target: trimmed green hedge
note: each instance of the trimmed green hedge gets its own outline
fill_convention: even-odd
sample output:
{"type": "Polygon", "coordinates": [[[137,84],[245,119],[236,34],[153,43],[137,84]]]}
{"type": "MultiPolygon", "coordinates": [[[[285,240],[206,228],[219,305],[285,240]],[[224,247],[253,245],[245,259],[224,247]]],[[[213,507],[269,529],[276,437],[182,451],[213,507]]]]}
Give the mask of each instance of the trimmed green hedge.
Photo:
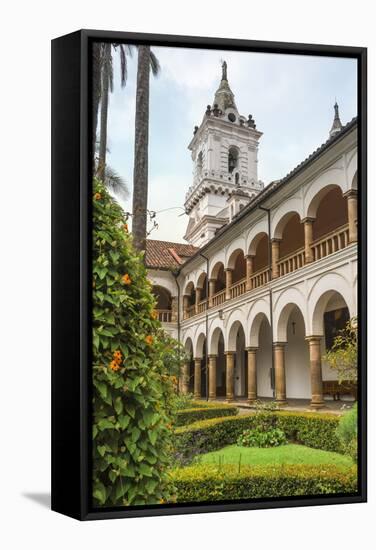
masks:
{"type": "MultiPolygon", "coordinates": [[[[240,434],[246,429],[253,429],[255,422],[256,412],[236,417],[224,417],[200,421],[175,429],[174,442],[177,460],[183,463],[189,462],[195,455],[217,450],[231,444],[235,444],[240,434]]],[[[287,411],[278,411],[271,413],[275,419],[275,427],[283,430],[289,441],[303,444],[310,447],[330,451],[338,452],[342,450],[336,431],[340,417],[332,414],[314,413],[298,413],[287,411]]]]}
{"type": "Polygon", "coordinates": [[[239,472],[239,467],[232,465],[226,465],[219,468],[211,465],[200,465],[173,470],[172,479],[177,491],[177,502],[187,502],[229,500],[244,499],[320,495],[324,494],[355,493],[357,489],[357,477],[356,468],[341,468],[331,465],[319,467],[310,465],[270,466],[243,466],[239,472]]]}
{"type": "Polygon", "coordinates": [[[176,426],[182,426],[204,420],[221,417],[234,416],[238,415],[238,409],[235,407],[230,405],[212,404],[207,404],[198,406],[194,402],[194,408],[184,409],[178,411],[175,423],[176,426]]]}

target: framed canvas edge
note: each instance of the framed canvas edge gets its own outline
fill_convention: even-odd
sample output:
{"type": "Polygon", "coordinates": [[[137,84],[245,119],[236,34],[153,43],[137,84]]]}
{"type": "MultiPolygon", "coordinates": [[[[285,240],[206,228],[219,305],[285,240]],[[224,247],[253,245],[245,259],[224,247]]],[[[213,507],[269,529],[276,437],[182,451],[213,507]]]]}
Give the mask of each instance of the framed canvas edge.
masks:
{"type": "Polygon", "coordinates": [[[79,513],[76,508],[71,512],[52,505],[53,509],[80,520],[88,520],[202,513],[245,510],[357,503],[367,502],[367,365],[366,361],[367,309],[367,280],[366,276],[367,262],[366,252],[367,240],[366,209],[367,203],[367,48],[263,41],[121,32],[111,31],[83,30],[77,32],[80,37],[80,146],[79,150],[80,170],[79,176],[80,184],[80,270],[79,277],[80,299],[80,366],[79,373],[80,413],[80,445],[75,451],[79,455],[80,484],[79,513]],[[304,55],[316,55],[344,57],[355,57],[358,61],[358,145],[360,152],[358,163],[361,183],[359,206],[360,234],[358,265],[360,274],[358,285],[359,309],[361,313],[359,360],[362,364],[359,383],[361,400],[359,420],[359,491],[356,495],[280,498],[280,499],[226,503],[202,503],[174,505],[161,505],[157,507],[108,509],[99,510],[91,508],[90,423],[90,404],[89,400],[90,366],[89,332],[91,311],[90,307],[89,270],[90,235],[91,229],[89,163],[90,147],[88,138],[90,134],[89,97],[89,42],[97,40],[122,40],[137,43],[148,43],[161,46],[226,49],[304,55]]]}

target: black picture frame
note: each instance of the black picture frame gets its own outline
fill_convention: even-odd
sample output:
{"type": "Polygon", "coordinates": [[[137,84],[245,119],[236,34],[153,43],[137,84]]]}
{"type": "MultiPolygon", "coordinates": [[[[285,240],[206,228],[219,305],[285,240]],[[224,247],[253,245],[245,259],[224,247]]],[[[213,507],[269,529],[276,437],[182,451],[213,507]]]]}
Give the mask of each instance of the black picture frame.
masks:
{"type": "Polygon", "coordinates": [[[367,499],[367,434],[366,309],[367,285],[366,275],[367,261],[366,207],[367,200],[367,48],[355,47],[225,39],[91,30],[82,30],[52,40],[52,510],[80,520],[102,519],[286,507],[363,502],[367,499]],[[243,502],[225,501],[219,503],[169,504],[141,507],[93,509],[91,505],[91,376],[90,368],[91,346],[91,272],[91,186],[90,182],[91,154],[90,46],[94,40],[161,46],[324,56],[347,57],[356,58],[358,65],[358,166],[360,181],[358,207],[359,233],[359,281],[358,285],[359,331],[359,479],[357,494],[313,497],[275,498],[268,500],[243,502]]]}

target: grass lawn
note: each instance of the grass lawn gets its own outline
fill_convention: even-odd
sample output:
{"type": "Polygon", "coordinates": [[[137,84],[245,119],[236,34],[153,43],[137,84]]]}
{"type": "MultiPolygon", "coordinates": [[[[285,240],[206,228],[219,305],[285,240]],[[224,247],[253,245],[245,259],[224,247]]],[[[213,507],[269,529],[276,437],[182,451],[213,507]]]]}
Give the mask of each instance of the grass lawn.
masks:
{"type": "Polygon", "coordinates": [[[314,465],[333,464],[339,466],[352,466],[352,461],[350,457],[337,453],[307,447],[302,445],[294,444],[288,444],[273,448],[267,448],[243,447],[235,445],[228,446],[216,451],[201,455],[196,459],[196,463],[203,464],[236,464],[247,465],[269,465],[292,464],[310,464],[314,465]]]}

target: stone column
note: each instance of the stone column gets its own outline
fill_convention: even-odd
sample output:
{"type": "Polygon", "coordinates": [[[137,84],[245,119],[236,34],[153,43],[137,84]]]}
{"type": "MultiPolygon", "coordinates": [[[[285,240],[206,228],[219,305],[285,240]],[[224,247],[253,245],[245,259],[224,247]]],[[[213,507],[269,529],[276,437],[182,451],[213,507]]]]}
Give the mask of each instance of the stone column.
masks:
{"type": "Polygon", "coordinates": [[[189,392],[189,381],[190,365],[189,363],[185,363],[182,367],[181,378],[181,393],[184,394],[188,394],[189,392]]]}
{"type": "Polygon", "coordinates": [[[248,386],[247,395],[248,403],[253,404],[257,399],[257,366],[256,357],[257,347],[247,347],[248,369],[248,386]]]}
{"type": "Polygon", "coordinates": [[[171,300],[171,322],[176,323],[178,320],[178,298],[176,297],[172,297],[171,300]]]}
{"type": "Polygon", "coordinates": [[[310,364],[311,386],[311,402],[310,406],[315,409],[324,407],[323,390],[321,356],[321,336],[310,336],[305,339],[308,341],[309,348],[310,364]]]}
{"type": "Polygon", "coordinates": [[[248,291],[252,289],[252,286],[251,279],[254,269],[254,256],[252,255],[247,255],[246,258],[246,290],[248,291]]]}
{"type": "Polygon", "coordinates": [[[272,257],[272,278],[274,279],[279,277],[279,270],[278,266],[279,256],[280,243],[280,239],[272,239],[271,241],[272,251],[271,249],[272,257]]]}
{"type": "Polygon", "coordinates": [[[349,243],[357,242],[357,190],[351,190],[344,194],[347,200],[348,219],[349,229],[349,243]]]}
{"type": "Polygon", "coordinates": [[[184,295],[183,298],[183,319],[187,319],[188,317],[189,300],[189,296],[188,295],[184,295]]]}
{"type": "Polygon", "coordinates": [[[230,402],[234,400],[234,358],[235,352],[225,352],[226,360],[226,401],[230,402]]]}
{"type": "Polygon", "coordinates": [[[195,304],[195,308],[196,314],[200,312],[198,310],[199,308],[199,304],[201,300],[201,296],[202,290],[201,288],[196,288],[195,304]]]}
{"type": "Polygon", "coordinates": [[[273,344],[274,356],[275,382],[276,397],[276,401],[281,405],[286,404],[286,387],[285,364],[285,343],[278,342],[273,344]]]}
{"type": "Polygon", "coordinates": [[[229,268],[228,267],[225,271],[226,277],[226,293],[225,297],[227,301],[228,300],[231,299],[231,295],[230,288],[232,285],[232,280],[233,270],[229,268]]]}
{"type": "Polygon", "coordinates": [[[194,398],[196,399],[200,399],[201,397],[201,358],[195,358],[194,361],[194,398]]]}
{"type": "Polygon", "coordinates": [[[216,283],[216,279],[209,279],[209,307],[212,307],[213,305],[213,297],[215,293],[216,283]]]}
{"type": "Polygon", "coordinates": [[[304,223],[305,252],[305,264],[310,263],[314,260],[312,248],[313,236],[313,224],[314,218],[308,217],[301,221],[304,223]]]}
{"type": "Polygon", "coordinates": [[[208,355],[209,364],[208,369],[209,373],[209,400],[215,400],[216,398],[216,365],[217,355],[208,355]]]}

